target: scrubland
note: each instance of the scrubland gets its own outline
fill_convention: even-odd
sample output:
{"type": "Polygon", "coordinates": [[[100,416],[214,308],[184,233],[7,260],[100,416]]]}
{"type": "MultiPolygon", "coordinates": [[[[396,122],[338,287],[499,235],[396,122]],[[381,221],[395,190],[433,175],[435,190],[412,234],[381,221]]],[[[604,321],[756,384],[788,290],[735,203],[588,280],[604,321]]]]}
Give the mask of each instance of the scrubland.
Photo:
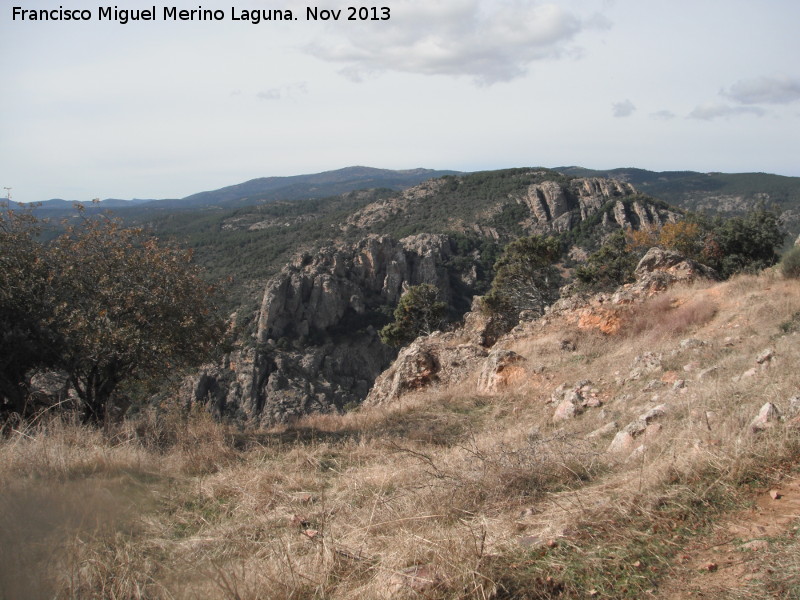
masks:
{"type": "Polygon", "coordinates": [[[426,389],[385,407],[365,408],[342,415],[316,415],[272,431],[249,432],[218,424],[201,412],[186,415],[168,406],[102,432],[48,417],[13,429],[0,445],[0,598],[350,599],[407,598],[691,598],[695,594],[723,598],[800,598],[800,510],[779,520],[778,529],[730,529],[763,517],[758,509],[769,490],[785,490],[778,502],[793,502],[794,481],[800,476],[800,401],[791,402],[800,392],[800,283],[772,272],[674,288],[643,302],[615,308],[615,330],[607,334],[567,312],[519,327],[504,345],[524,357],[523,372],[490,394],[477,388],[477,374],[448,389],[426,389]],[[570,390],[581,400],[574,414],[554,421],[557,406],[570,390]],[[766,402],[780,410],[755,428],[751,423],[766,402]]]}

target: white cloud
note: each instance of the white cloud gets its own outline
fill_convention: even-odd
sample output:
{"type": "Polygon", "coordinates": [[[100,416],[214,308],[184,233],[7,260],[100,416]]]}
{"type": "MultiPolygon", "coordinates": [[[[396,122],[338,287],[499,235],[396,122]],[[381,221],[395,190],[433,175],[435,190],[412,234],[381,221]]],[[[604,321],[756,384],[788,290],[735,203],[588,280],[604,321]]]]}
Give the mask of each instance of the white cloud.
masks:
{"type": "Polygon", "coordinates": [[[677,116],[672,111],[666,110],[661,110],[650,114],[651,118],[665,121],[674,119],[677,116]]]}
{"type": "Polygon", "coordinates": [[[272,88],[257,93],[256,95],[258,99],[265,100],[277,100],[282,97],[281,88],[272,88]]]}
{"type": "Polygon", "coordinates": [[[758,104],[785,104],[800,101],[800,78],[793,78],[783,75],[771,76],[737,81],[727,90],[723,90],[721,94],[736,102],[747,105],[758,104]]]}
{"type": "Polygon", "coordinates": [[[583,29],[607,26],[605,21],[595,16],[583,20],[562,6],[530,0],[505,0],[490,3],[471,0],[432,3],[427,0],[403,0],[392,4],[391,20],[381,23],[373,22],[338,30],[344,37],[335,37],[333,30],[307,47],[307,51],[321,59],[345,64],[341,72],[354,81],[360,81],[371,74],[383,71],[396,71],[429,75],[470,76],[478,85],[489,85],[523,76],[532,62],[572,55],[578,51],[569,45],[583,29]]]}
{"type": "Polygon", "coordinates": [[[706,103],[695,108],[688,116],[690,118],[710,121],[719,118],[728,118],[747,114],[759,116],[766,114],[766,110],[756,107],[733,107],[728,105],[716,103],[706,103]]]}
{"type": "Polygon", "coordinates": [[[635,106],[628,98],[626,100],[612,104],[612,108],[613,116],[617,118],[623,118],[631,116],[636,110],[635,106]]]}
{"type": "Polygon", "coordinates": [[[299,82],[280,87],[264,90],[257,93],[256,97],[261,100],[278,100],[285,98],[296,99],[298,95],[307,94],[308,92],[308,86],[306,82],[299,82]]]}

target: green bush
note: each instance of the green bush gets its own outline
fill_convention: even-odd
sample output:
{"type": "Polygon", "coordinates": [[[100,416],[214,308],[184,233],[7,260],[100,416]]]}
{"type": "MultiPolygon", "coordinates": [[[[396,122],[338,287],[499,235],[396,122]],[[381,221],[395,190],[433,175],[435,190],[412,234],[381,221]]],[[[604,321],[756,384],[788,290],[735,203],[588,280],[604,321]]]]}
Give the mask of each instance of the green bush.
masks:
{"type": "Polygon", "coordinates": [[[560,255],[559,241],[555,238],[535,235],[518,239],[507,245],[501,256],[495,264],[496,273],[490,290],[483,300],[483,308],[493,315],[515,319],[522,310],[530,310],[541,314],[546,306],[557,299],[562,277],[554,265],[560,255]]]}
{"type": "Polygon", "coordinates": [[[585,264],[578,267],[575,273],[578,280],[583,288],[592,291],[601,291],[612,290],[626,283],[631,283],[634,279],[634,273],[639,257],[627,243],[624,231],[620,230],[610,236],[599,250],[591,255],[585,264]]]}
{"type": "Polygon", "coordinates": [[[800,277],[800,247],[796,246],[787,252],[784,256],[781,263],[781,269],[784,277],[796,279],[800,277]]]}
{"type": "Polygon", "coordinates": [[[390,346],[399,347],[406,345],[421,335],[428,335],[443,326],[447,305],[439,300],[439,291],[437,287],[431,284],[420,284],[409,288],[401,298],[394,312],[394,321],[381,329],[379,333],[382,342],[390,346]]]}

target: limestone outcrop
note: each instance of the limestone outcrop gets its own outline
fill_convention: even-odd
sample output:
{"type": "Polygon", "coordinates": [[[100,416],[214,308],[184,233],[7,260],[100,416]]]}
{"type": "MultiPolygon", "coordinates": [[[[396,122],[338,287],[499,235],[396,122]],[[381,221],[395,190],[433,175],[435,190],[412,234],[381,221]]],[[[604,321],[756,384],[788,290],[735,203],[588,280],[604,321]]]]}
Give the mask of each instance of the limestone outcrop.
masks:
{"type": "Polygon", "coordinates": [[[657,227],[680,218],[677,213],[647,202],[637,197],[635,188],[630,184],[615,180],[600,178],[580,178],[571,181],[565,185],[555,181],[547,181],[530,185],[524,194],[516,199],[530,209],[532,215],[527,227],[533,233],[563,233],[598,214],[612,201],[611,209],[603,213],[601,222],[604,227],[615,225],[625,228],[657,227]]]}
{"type": "Polygon", "coordinates": [[[639,262],[635,271],[636,282],[630,291],[648,294],[663,290],[677,283],[689,283],[700,278],[715,280],[719,279],[718,275],[714,269],[686,257],[677,252],[656,247],[649,249],[639,262]]]}
{"type": "Polygon", "coordinates": [[[420,337],[402,350],[392,365],[377,378],[373,387],[365,401],[365,405],[379,405],[394,401],[411,392],[436,386],[444,387],[461,382],[466,377],[480,368],[488,353],[486,349],[476,344],[459,342],[457,337],[448,333],[437,332],[429,336],[420,337]]]}
{"type": "Polygon", "coordinates": [[[331,412],[364,400],[374,381],[394,359],[396,352],[380,342],[375,324],[395,304],[408,286],[426,283],[436,285],[444,301],[453,302],[451,282],[458,281],[460,274],[445,266],[452,253],[449,237],[436,234],[421,234],[397,240],[386,236],[371,235],[352,245],[341,244],[324,248],[314,255],[301,254],[267,284],[257,319],[257,328],[251,339],[229,355],[222,365],[211,365],[185,382],[181,395],[185,404],[204,403],[214,414],[234,416],[250,424],[266,426],[287,421],[311,412],[331,412]]]}

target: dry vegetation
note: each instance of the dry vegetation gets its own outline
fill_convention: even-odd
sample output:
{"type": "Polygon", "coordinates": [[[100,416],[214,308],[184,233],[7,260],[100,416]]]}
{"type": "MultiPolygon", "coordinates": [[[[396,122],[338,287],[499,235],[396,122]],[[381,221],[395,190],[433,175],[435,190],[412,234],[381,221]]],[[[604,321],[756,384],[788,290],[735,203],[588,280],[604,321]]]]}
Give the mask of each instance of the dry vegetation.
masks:
{"type": "MultiPolygon", "coordinates": [[[[358,411],[342,416],[313,416],[282,430],[247,435],[215,424],[204,415],[154,414],[106,434],[68,423],[40,422],[13,431],[0,447],[0,598],[219,598],[232,600],[310,598],[600,598],[687,597],[713,569],[687,569],[685,554],[750,504],[756,492],[799,476],[800,431],[790,412],[789,399],[800,394],[800,318],[800,284],[770,272],[721,284],[678,288],[625,310],[622,329],[614,336],[580,328],[564,315],[533,324],[506,345],[527,358],[528,376],[500,394],[479,395],[474,380],[457,387],[406,397],[395,406],[358,411]],[[569,389],[580,383],[593,404],[576,417],[554,423],[552,395],[562,383],[569,389]],[[620,452],[607,451],[617,431],[660,404],[667,407],[620,452]],[[786,417],[756,434],[749,424],[765,402],[773,402],[786,417]],[[755,358],[768,347],[775,355],[761,368],[755,358]]],[[[760,553],[748,553],[750,579],[722,581],[721,597],[800,598],[800,569],[795,520],[760,553]]]]}

